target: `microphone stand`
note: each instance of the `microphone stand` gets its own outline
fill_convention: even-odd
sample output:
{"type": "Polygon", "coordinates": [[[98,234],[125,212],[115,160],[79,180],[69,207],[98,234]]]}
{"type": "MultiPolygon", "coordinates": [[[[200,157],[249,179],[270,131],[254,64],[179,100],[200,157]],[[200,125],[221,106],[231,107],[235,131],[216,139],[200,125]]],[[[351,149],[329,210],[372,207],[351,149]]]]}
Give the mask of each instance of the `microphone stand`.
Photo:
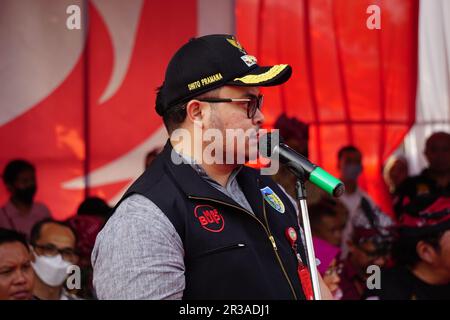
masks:
{"type": "Polygon", "coordinates": [[[319,282],[314,249],[313,245],[312,236],[310,225],[308,209],[306,200],[307,198],[305,184],[305,174],[303,170],[290,170],[295,174],[297,178],[296,187],[296,194],[297,200],[301,214],[301,218],[303,222],[303,227],[305,234],[306,247],[307,259],[307,267],[309,268],[314,298],[314,300],[321,300],[321,295],[319,282]]]}

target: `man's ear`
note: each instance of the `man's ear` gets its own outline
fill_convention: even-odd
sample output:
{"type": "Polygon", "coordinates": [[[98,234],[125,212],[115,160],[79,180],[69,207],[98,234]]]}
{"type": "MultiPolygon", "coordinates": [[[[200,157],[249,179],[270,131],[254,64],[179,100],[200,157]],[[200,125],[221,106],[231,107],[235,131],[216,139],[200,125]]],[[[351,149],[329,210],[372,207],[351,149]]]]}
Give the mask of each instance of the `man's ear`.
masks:
{"type": "Polygon", "coordinates": [[[201,123],[205,115],[204,110],[206,104],[197,100],[192,100],[187,103],[186,108],[186,117],[193,123],[199,122],[201,123]]]}
{"type": "Polygon", "coordinates": [[[421,260],[425,261],[429,264],[433,264],[436,258],[437,254],[436,249],[431,246],[430,244],[423,241],[419,241],[416,246],[416,251],[421,260]]]}

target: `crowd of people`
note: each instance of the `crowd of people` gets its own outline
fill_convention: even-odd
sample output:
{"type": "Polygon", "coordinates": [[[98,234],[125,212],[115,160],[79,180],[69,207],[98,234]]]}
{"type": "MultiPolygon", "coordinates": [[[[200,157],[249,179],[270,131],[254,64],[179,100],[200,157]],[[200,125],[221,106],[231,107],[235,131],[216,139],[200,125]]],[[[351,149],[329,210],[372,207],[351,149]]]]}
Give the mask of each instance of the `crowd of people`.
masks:
{"type": "MultiPolygon", "coordinates": [[[[335,299],[349,300],[372,299],[450,299],[450,205],[450,134],[445,132],[436,132],[427,138],[424,153],[429,165],[418,175],[409,177],[408,162],[404,156],[391,156],[383,167],[383,176],[392,198],[394,216],[384,213],[365,191],[358,186],[358,178],[363,170],[362,152],[356,146],[342,146],[337,155],[340,180],[345,183],[346,193],[340,198],[332,198],[311,184],[307,185],[309,200],[309,212],[316,256],[320,260],[319,271],[332,291],[335,299]],[[379,283],[373,286],[367,285],[372,279],[371,266],[379,267],[379,283]]],[[[307,126],[296,119],[282,115],[277,122],[285,126],[279,127],[281,134],[291,137],[288,144],[307,157],[307,126]],[[296,127],[302,129],[294,133],[296,127]]],[[[276,179],[294,198],[295,179],[288,170],[280,171],[276,179]]]]}
{"type": "MultiPolygon", "coordinates": [[[[383,174],[391,195],[395,211],[395,217],[383,213],[367,193],[358,186],[358,177],[363,170],[361,152],[355,146],[343,146],[337,155],[340,178],[346,186],[346,193],[340,198],[333,198],[311,184],[307,184],[309,195],[309,212],[316,256],[320,262],[318,269],[334,298],[345,300],[374,299],[450,299],[450,134],[439,131],[428,138],[424,152],[429,164],[418,176],[408,176],[408,163],[404,157],[391,157],[386,163],[383,174]],[[374,265],[380,267],[380,284],[369,290],[367,283],[370,273],[367,268],[374,265]]],[[[10,195],[9,201],[0,208],[0,299],[97,299],[92,284],[91,254],[96,237],[108,219],[112,208],[103,200],[97,197],[90,197],[84,200],[73,217],[64,222],[54,220],[47,205],[33,201],[37,188],[35,168],[30,162],[23,160],[13,160],[6,165],[3,172],[3,181],[10,195]],[[66,282],[68,275],[66,268],[71,265],[78,265],[81,271],[81,285],[77,288],[68,288],[66,282]]],[[[289,137],[289,145],[307,157],[307,126],[296,119],[282,115],[277,122],[282,134],[289,137]]],[[[287,169],[281,169],[275,178],[294,199],[295,178],[287,169]]],[[[160,150],[156,149],[149,152],[145,160],[146,169],[160,150]]]]}
{"type": "Polygon", "coordinates": [[[22,299],[57,300],[84,299],[95,299],[95,295],[92,285],[92,269],[90,257],[97,235],[109,217],[112,208],[102,199],[97,197],[88,197],[79,206],[75,215],[66,221],[58,221],[53,218],[51,212],[45,204],[33,200],[37,189],[36,170],[33,164],[25,160],[17,159],[9,162],[4,169],[2,176],[5,186],[9,193],[9,201],[0,208],[0,299],[22,299]],[[76,265],[79,269],[79,284],[68,288],[66,280],[70,274],[68,268],[76,265]]]}

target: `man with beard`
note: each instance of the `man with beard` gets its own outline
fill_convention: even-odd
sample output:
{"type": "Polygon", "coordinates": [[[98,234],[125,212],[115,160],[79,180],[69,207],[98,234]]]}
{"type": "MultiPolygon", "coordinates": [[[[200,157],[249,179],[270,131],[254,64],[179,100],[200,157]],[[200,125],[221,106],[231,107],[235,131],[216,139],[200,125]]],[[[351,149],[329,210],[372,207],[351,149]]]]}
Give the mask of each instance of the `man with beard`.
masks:
{"type": "Polygon", "coordinates": [[[25,160],[17,159],[7,163],[2,176],[4,183],[10,195],[9,201],[5,205],[0,208],[0,227],[15,230],[24,234],[29,237],[31,229],[35,223],[51,216],[49,209],[43,204],[38,202],[34,202],[34,197],[37,190],[36,171],[34,165],[25,160]]]}
{"type": "MultiPolygon", "coordinates": [[[[269,177],[257,170],[242,165],[247,160],[253,160],[251,150],[257,143],[255,136],[265,120],[261,110],[263,98],[258,87],[280,85],[288,80],[293,70],[286,64],[264,67],[258,65],[255,57],[249,55],[233,35],[210,35],[192,39],[181,47],[169,62],[164,81],[157,94],[156,111],[162,117],[169,134],[169,139],[164,149],[145,172],[130,188],[116,207],[115,212],[98,236],[92,257],[94,270],[94,286],[99,299],[304,299],[311,294],[306,279],[298,276],[306,258],[301,240],[296,209],[282,189],[269,177]],[[239,133],[236,139],[243,138],[243,147],[235,149],[232,134],[239,133]],[[209,148],[212,139],[219,142],[213,152],[209,148]]],[[[322,280],[321,287],[323,297],[332,298],[322,280]]]]}

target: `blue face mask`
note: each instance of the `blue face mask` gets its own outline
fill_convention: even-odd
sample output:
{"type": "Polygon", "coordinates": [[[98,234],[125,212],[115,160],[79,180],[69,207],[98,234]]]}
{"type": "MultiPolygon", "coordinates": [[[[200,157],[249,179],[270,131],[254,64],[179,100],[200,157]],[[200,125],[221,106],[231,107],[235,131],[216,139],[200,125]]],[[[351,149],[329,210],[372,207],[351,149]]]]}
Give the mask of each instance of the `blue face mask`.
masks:
{"type": "Polygon", "coordinates": [[[347,180],[356,180],[362,171],[362,166],[359,164],[347,164],[349,165],[345,165],[343,169],[343,178],[347,180]]]}

